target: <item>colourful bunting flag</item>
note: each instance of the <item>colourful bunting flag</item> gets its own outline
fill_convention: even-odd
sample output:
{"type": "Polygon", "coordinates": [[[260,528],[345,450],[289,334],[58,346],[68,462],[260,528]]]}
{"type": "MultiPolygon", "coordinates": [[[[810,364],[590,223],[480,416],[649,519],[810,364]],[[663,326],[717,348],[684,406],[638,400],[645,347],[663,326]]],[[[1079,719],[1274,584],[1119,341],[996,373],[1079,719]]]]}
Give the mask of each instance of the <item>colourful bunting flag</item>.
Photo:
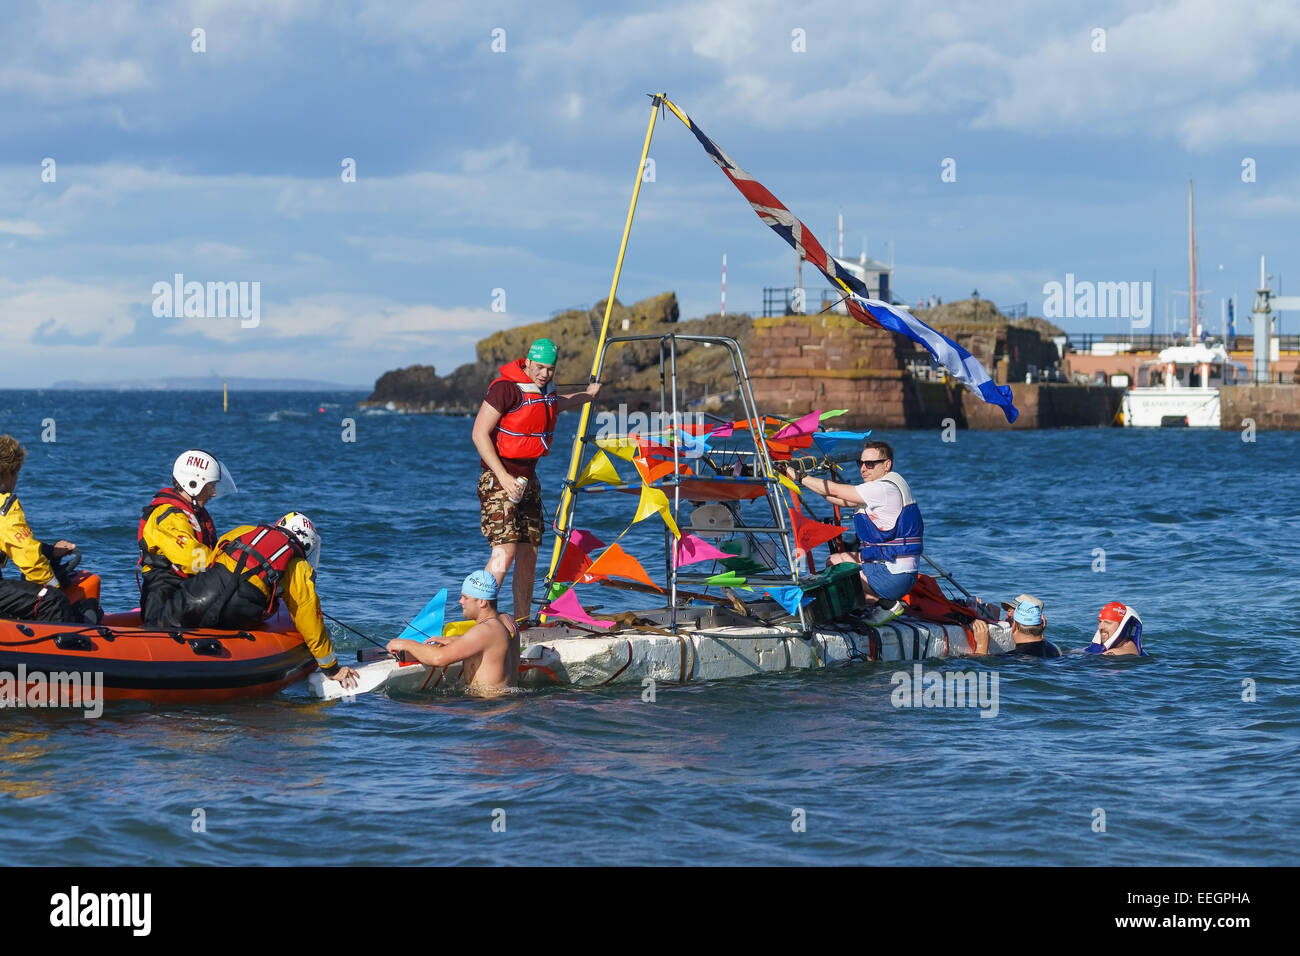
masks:
{"type": "Polygon", "coordinates": [[[720,560],[730,557],[727,552],[722,551],[690,532],[682,535],[677,544],[675,551],[675,563],[679,567],[707,560],[720,560]]]}
{"type": "Polygon", "coordinates": [[[784,440],[788,442],[792,439],[811,435],[816,431],[820,418],[821,410],[816,410],[790,424],[785,426],[771,437],[775,440],[784,440]]]}
{"type": "Polygon", "coordinates": [[[789,614],[797,616],[800,607],[805,606],[813,601],[813,597],[806,597],[802,589],[793,585],[770,588],[765,592],[786,610],[789,614]]]}
{"type": "Polygon", "coordinates": [[[641,489],[641,496],[636,514],[632,520],[634,524],[657,512],[676,539],[681,538],[681,533],[676,523],[672,517],[670,504],[664,492],[644,484],[641,489]]]}
{"type": "Polygon", "coordinates": [[[605,450],[600,450],[592,458],[576,481],[577,488],[597,482],[601,482],[613,485],[622,485],[623,481],[616,471],[605,450]]]}
{"type": "Polygon", "coordinates": [[[640,563],[616,542],[608,547],[590,566],[580,579],[581,583],[590,583],[605,577],[619,577],[643,583],[662,592],[661,588],[652,581],[640,563]]]}
{"type": "Polygon", "coordinates": [[[848,443],[859,444],[872,434],[870,430],[862,432],[850,431],[837,431],[819,432],[811,437],[823,453],[828,455],[832,454],[842,445],[848,443]]]}
{"type": "Polygon", "coordinates": [[[704,584],[710,586],[729,586],[733,587],[746,585],[746,578],[737,574],[733,571],[726,571],[715,575],[714,575],[705,580],[704,584]]]}
{"type": "Polygon", "coordinates": [[[576,581],[591,565],[590,553],[604,544],[591,532],[575,529],[571,529],[559,564],[552,579],[557,582],[576,581]]]}
{"type": "Polygon", "coordinates": [[[608,621],[599,621],[590,617],[582,606],[574,591],[568,590],[562,596],[553,600],[543,609],[541,613],[574,621],[593,627],[601,629],[608,629],[614,626],[614,622],[608,621]]]}
{"type": "Polygon", "coordinates": [[[611,438],[597,438],[595,442],[600,448],[625,460],[632,461],[638,452],[638,444],[637,439],[630,437],[615,437],[611,438]]]}
{"type": "Polygon", "coordinates": [[[804,517],[794,508],[787,509],[790,517],[796,543],[803,552],[811,552],[814,548],[831,540],[848,531],[845,527],[818,522],[804,517]]]}
{"type": "Polygon", "coordinates": [[[428,642],[441,635],[444,624],[446,603],[448,592],[446,588],[442,588],[418,614],[407,625],[399,635],[399,638],[428,642]]]}
{"type": "Polygon", "coordinates": [[[848,409],[836,409],[821,413],[820,420],[824,421],[827,419],[840,416],[847,413],[848,409]]]}

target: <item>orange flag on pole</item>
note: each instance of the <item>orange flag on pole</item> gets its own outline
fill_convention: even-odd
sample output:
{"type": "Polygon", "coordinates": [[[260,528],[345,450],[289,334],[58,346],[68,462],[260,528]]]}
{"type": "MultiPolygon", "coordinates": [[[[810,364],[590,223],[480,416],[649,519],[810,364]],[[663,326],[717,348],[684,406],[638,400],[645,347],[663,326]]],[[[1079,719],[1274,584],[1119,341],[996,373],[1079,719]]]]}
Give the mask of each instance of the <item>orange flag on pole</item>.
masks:
{"type": "Polygon", "coordinates": [[[581,583],[591,583],[603,577],[619,577],[643,583],[663,592],[661,588],[652,581],[640,563],[616,542],[608,547],[587,569],[581,577],[581,583]]]}

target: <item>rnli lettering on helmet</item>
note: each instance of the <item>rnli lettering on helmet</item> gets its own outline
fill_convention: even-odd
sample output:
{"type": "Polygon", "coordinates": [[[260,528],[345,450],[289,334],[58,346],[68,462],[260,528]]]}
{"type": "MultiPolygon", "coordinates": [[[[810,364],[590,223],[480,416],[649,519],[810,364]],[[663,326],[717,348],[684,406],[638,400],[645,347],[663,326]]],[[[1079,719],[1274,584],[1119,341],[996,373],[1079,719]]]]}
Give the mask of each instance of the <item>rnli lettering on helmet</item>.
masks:
{"type": "Polygon", "coordinates": [[[206,470],[209,466],[209,462],[205,459],[197,456],[189,456],[186,461],[187,466],[191,466],[206,470]]]}

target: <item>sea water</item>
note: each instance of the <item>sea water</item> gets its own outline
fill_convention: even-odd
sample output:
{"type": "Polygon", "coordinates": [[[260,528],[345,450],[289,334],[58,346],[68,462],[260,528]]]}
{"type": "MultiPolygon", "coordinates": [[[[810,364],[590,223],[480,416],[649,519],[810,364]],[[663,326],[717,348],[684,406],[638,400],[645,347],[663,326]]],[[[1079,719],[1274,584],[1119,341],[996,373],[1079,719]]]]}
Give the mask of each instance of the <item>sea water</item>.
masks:
{"type": "MultiPolygon", "coordinates": [[[[925,662],[926,670],[997,675],[997,715],[975,706],[896,706],[894,676],[912,665],[869,664],[719,683],[531,691],[496,701],[453,696],[400,701],[378,694],[321,704],[298,686],[264,699],[216,705],[162,706],[110,702],[97,720],[74,711],[0,709],[0,834],[9,864],[946,864],[1295,864],[1300,815],[1300,739],[1298,434],[1226,431],[1089,429],[1014,433],[916,431],[885,434],[925,513],[927,551],[970,590],[991,601],[1030,591],[1046,601],[1049,638],[1070,650],[1089,642],[1100,605],[1118,599],[1141,612],[1149,659],[988,659],[925,662]]],[[[135,534],[140,512],[185,447],[207,448],[230,466],[240,492],[211,506],[219,530],[301,509],[314,519],[324,538],[318,584],[325,610],[377,639],[391,638],[440,586],[451,588],[486,558],[474,488],[478,470],[468,419],[378,414],[356,408],[357,394],[233,393],[225,415],[219,393],[0,391],[0,431],[17,435],[30,452],[18,491],[38,537],[74,540],[103,581],[109,610],[135,607],[135,534]]],[[[577,522],[610,542],[629,522],[636,499],[613,493],[584,498],[577,522]]],[[[540,470],[550,518],[577,415],[563,416],[557,452],[540,470]]],[[[662,578],[651,520],[621,542],[662,578]]],[[[630,596],[590,586],[582,600],[617,611],[630,596]]],[[[331,625],[345,657],[365,642],[331,625]]]]}

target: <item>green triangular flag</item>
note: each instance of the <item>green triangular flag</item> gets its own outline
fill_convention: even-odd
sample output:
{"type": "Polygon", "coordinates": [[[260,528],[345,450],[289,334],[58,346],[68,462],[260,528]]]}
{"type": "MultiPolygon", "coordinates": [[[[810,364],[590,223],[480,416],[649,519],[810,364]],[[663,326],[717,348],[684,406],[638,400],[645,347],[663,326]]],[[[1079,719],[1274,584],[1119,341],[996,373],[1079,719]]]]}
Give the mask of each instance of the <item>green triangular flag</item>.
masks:
{"type": "Polygon", "coordinates": [[[824,412],[820,415],[819,421],[824,421],[827,419],[840,416],[847,413],[848,409],[837,409],[824,412]]]}
{"type": "Polygon", "coordinates": [[[739,576],[731,571],[726,571],[713,576],[707,579],[704,583],[711,586],[740,586],[745,584],[746,578],[739,576]]]}
{"type": "Polygon", "coordinates": [[[552,601],[566,592],[572,585],[570,582],[553,582],[548,589],[546,597],[547,602],[552,601]]]}

